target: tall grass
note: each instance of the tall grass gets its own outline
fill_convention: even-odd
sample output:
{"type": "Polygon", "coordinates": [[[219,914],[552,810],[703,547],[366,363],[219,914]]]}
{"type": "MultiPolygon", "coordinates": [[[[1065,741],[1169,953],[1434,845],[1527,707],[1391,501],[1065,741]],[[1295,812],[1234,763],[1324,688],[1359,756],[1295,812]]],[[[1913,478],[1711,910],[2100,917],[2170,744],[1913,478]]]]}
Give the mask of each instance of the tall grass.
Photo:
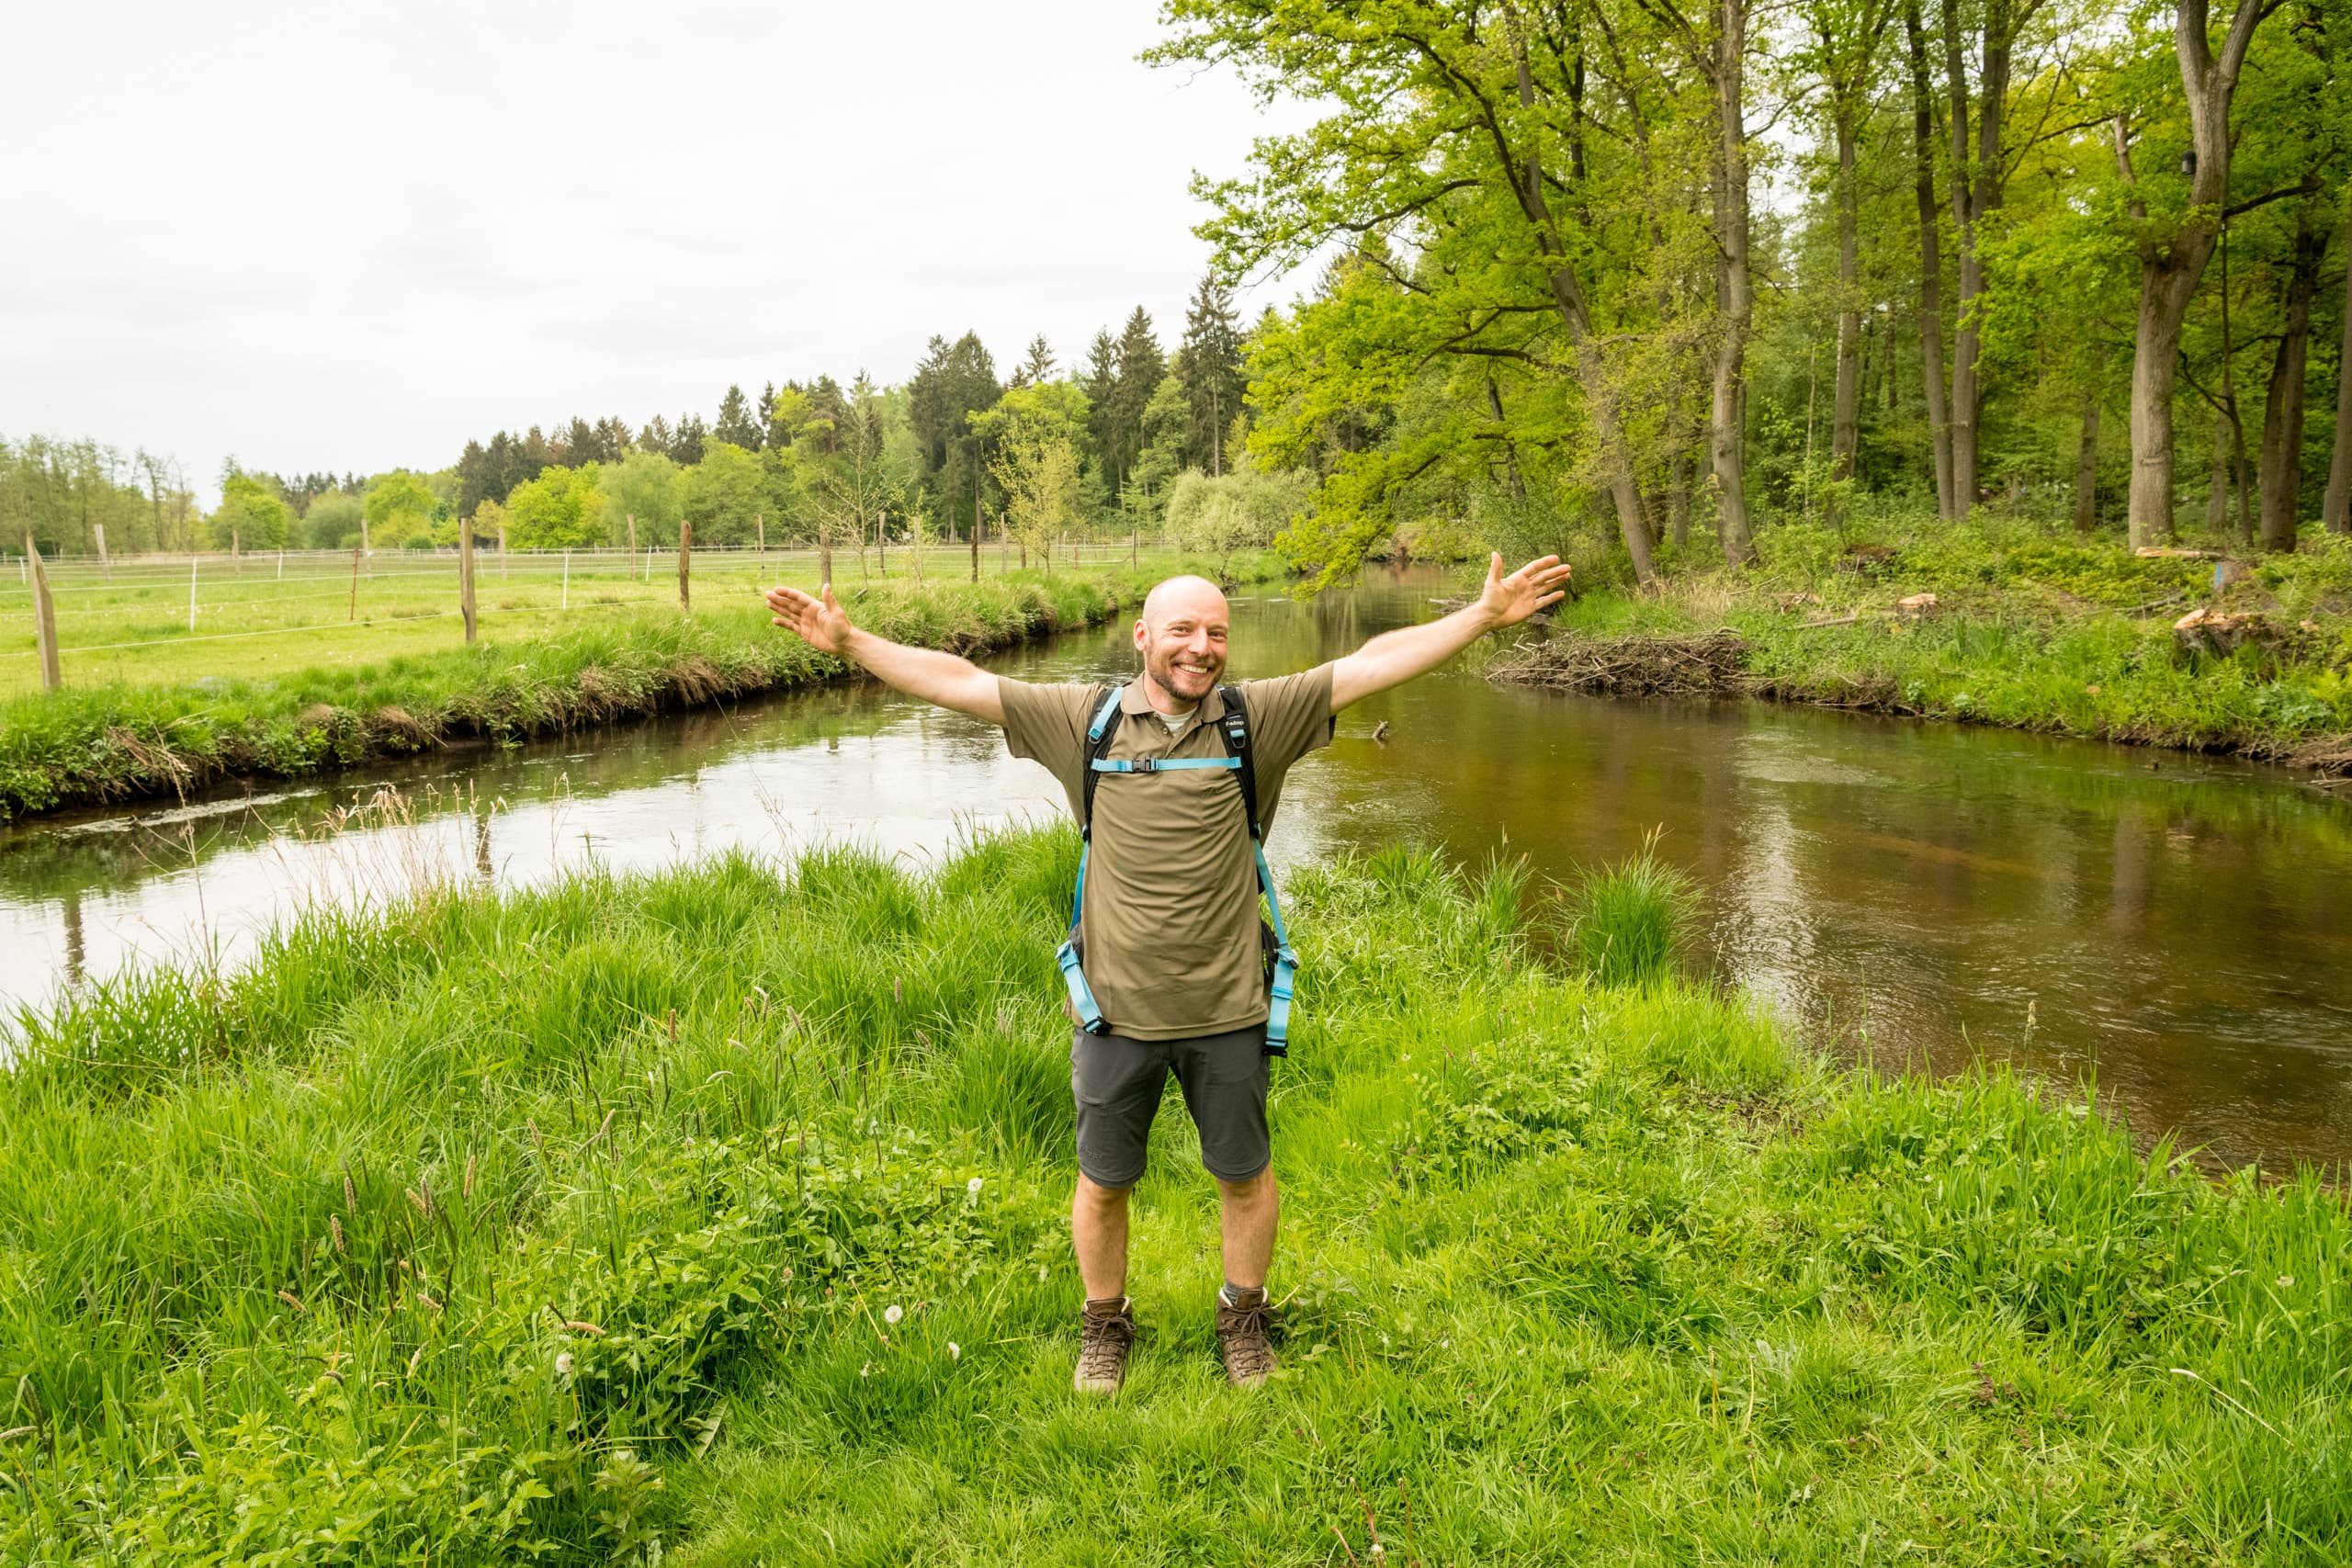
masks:
{"type": "Polygon", "coordinates": [[[1544,962],[1512,866],[1466,875],[1408,849],[1298,872],[1287,888],[1306,964],[1292,1057],[1274,1067],[1285,1371],[1253,1396],[1223,1386],[1210,1335],[1216,1196],[1171,1099],[1137,1201],[1134,1290],[1148,1332],[1119,1402],[1074,1400],[1066,1049],[1049,956],[1076,853],[1067,834],[985,837],[927,874],[854,850],[816,852],[785,870],[738,855],[639,878],[586,874],[535,892],[436,892],[364,919],[322,913],[279,933],[247,970],[131,978],[16,1021],[0,1091],[0,1562],[1366,1562],[1374,1521],[1393,1562],[2319,1562],[2352,1533],[2352,1219],[2316,1177],[2209,1184],[2174,1153],[1995,1071],[1944,1084],[1832,1071],[1752,1005],[1661,971],[1616,986],[1544,962]]]}
{"type": "Polygon", "coordinates": [[[1615,865],[1591,869],[1581,876],[1574,892],[1569,935],[1586,971],[1602,985],[1621,986],[1652,981],[1670,972],[1684,936],[1699,913],[1699,897],[1695,883],[1686,873],[1657,859],[1654,832],[1638,853],[1615,865]]]}

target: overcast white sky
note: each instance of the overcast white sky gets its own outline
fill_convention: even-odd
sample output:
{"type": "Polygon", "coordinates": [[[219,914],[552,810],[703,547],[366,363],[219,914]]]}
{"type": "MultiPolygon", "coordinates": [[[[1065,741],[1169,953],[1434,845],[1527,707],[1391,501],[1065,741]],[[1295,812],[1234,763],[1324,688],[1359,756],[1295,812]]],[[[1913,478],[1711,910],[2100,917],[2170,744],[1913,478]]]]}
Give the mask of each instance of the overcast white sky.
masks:
{"type": "MultiPolygon", "coordinates": [[[[209,494],[223,457],[284,472],[451,464],[468,437],[571,417],[713,412],[725,386],[831,373],[903,380],[932,334],[978,329],[1004,371],[1040,330],[1067,364],[1140,301],[1171,345],[1205,258],[1190,172],[1239,173],[1252,137],[1272,128],[1231,77],[1144,68],[1134,56],[1157,37],[1154,0],[1030,0],[1023,5],[867,0],[861,4],[136,5],[85,3],[14,8],[0,119],[18,219],[0,260],[0,432],[77,436],[175,453],[209,494]]],[[[1294,291],[1280,280],[1244,294],[1248,314],[1294,291]]]]}

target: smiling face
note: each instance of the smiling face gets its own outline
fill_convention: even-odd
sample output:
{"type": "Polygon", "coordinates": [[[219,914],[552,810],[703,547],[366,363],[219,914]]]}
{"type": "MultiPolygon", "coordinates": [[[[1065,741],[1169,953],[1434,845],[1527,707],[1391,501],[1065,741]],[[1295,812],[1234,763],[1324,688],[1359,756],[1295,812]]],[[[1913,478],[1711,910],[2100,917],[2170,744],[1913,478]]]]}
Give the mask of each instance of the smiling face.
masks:
{"type": "Polygon", "coordinates": [[[1160,711],[1181,711],[1198,704],[1216,686],[1226,669],[1229,615],[1223,592],[1206,579],[1187,576],[1167,580],[1153,589],[1135,626],[1135,644],[1143,660],[1148,692],[1160,711]]]}

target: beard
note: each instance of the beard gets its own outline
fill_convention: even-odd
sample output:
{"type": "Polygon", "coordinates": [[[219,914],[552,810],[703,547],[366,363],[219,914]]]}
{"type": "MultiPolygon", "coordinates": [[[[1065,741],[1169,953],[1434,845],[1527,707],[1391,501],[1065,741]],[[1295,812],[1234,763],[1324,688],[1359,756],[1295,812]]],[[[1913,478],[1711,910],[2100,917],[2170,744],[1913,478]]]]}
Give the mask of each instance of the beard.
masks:
{"type": "Polygon", "coordinates": [[[1153,680],[1165,692],[1183,702],[1198,704],[1216,686],[1225,670],[1225,660],[1212,656],[1202,671],[1179,667],[1176,655],[1155,650],[1147,657],[1146,669],[1153,680]]]}

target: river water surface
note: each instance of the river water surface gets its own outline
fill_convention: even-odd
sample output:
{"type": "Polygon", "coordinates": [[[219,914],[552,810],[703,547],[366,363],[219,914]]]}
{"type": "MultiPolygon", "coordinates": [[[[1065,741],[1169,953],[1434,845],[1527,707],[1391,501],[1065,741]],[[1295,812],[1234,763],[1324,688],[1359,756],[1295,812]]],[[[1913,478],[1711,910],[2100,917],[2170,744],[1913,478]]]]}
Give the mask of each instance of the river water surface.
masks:
{"type": "MultiPolygon", "coordinates": [[[[2098,1084],[2143,1134],[2170,1129],[2228,1163],[2352,1162],[2352,807],[2280,772],[2134,749],[1741,703],[1634,704],[1499,687],[1451,670],[1363,704],[1341,717],[1337,741],[1294,771],[1270,850],[1278,865],[1412,839],[1471,863],[1502,850],[1549,879],[1633,852],[1655,829],[1661,855],[1695,874],[1709,894],[1700,959],[1851,1050],[1948,1071],[1992,1055],[2098,1084]]],[[[995,729],[869,686],[840,687],[503,751],[447,752],[283,793],[228,794],[170,810],[53,819],[0,831],[0,1002],[33,1004],[132,962],[202,954],[233,964],[261,931],[312,901],[382,898],[433,874],[525,884],[591,860],[619,869],[656,867],[731,845],[773,852],[843,837],[922,859],[989,825],[1065,811],[1044,770],[1009,758],[995,729]],[[322,830],[325,818],[388,784],[404,804],[322,830]]],[[[1408,572],[1301,605],[1272,594],[1236,602],[1231,670],[1246,678],[1309,667],[1387,627],[1434,615],[1435,576],[1408,572]]],[[[1067,636],[1001,660],[1003,671],[1036,679],[1124,678],[1133,668],[1125,626],[1067,636]]]]}

